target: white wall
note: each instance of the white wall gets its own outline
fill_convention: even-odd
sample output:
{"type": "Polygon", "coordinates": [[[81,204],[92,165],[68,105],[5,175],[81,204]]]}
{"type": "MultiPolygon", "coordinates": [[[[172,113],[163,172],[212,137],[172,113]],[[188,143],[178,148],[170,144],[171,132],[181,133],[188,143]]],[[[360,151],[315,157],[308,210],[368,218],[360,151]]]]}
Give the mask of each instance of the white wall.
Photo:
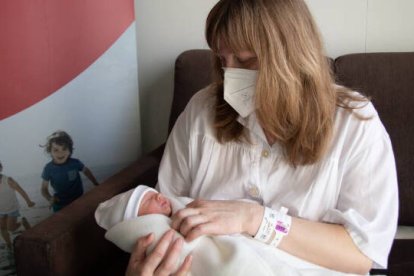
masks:
{"type": "Polygon", "coordinates": [[[140,100],[142,139],[142,147],[144,152],[154,148],[165,141],[172,98],[173,86],[173,71],[175,58],[184,50],[195,48],[207,48],[204,38],[204,22],[209,11],[218,0],[135,0],[138,56],[138,77],[140,100]]]}
{"type": "Polygon", "coordinates": [[[357,52],[380,52],[403,51],[414,51],[414,16],[412,15],[414,11],[414,0],[305,0],[314,16],[318,24],[325,42],[325,44],[328,55],[335,58],[340,55],[357,52]]]}
{"type": "MultiPolygon", "coordinates": [[[[211,7],[215,4],[218,0],[135,0],[136,9],[139,87],[141,108],[142,136],[143,151],[147,152],[162,143],[166,139],[168,121],[173,89],[173,69],[175,57],[181,52],[187,49],[198,48],[207,48],[204,39],[204,22],[211,7]]],[[[305,0],[314,15],[326,44],[327,55],[334,57],[348,53],[365,52],[414,51],[414,0],[305,0]]]]}

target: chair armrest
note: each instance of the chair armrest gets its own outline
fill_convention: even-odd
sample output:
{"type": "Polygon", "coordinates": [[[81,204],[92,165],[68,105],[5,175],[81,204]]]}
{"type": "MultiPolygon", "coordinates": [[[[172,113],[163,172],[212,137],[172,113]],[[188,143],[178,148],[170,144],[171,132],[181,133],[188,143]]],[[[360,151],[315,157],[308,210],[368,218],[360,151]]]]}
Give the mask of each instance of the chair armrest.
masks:
{"type": "Polygon", "coordinates": [[[101,264],[113,264],[114,259],[125,258],[125,254],[104,238],[105,231],[96,224],[94,214],[98,204],[120,193],[128,190],[143,182],[148,185],[156,185],[157,173],[164,145],[162,145],[151,153],[139,159],[126,168],[111,177],[98,186],[88,192],[68,206],[23,233],[15,239],[14,244],[16,267],[19,276],[32,275],[54,276],[61,275],[107,275],[107,273],[99,273],[99,268],[103,269],[101,264]]]}

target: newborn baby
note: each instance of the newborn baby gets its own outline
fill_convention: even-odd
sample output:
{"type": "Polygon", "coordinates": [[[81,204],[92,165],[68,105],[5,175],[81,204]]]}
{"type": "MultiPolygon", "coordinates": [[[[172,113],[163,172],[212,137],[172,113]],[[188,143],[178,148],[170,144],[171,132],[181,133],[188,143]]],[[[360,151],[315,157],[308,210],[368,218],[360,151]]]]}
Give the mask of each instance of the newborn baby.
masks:
{"type": "MultiPolygon", "coordinates": [[[[138,238],[153,233],[155,237],[155,242],[148,247],[147,253],[151,252],[163,234],[170,229],[171,221],[170,217],[173,212],[185,207],[186,204],[193,200],[188,198],[169,199],[154,189],[144,185],[141,185],[136,188],[116,196],[100,204],[95,213],[95,218],[98,224],[107,231],[104,237],[125,251],[131,253],[138,238]]],[[[189,243],[185,242],[182,249],[177,267],[184,259],[200,242],[203,238],[199,238],[189,243]]],[[[197,268],[202,269],[206,268],[198,263],[207,256],[201,251],[198,253],[194,251],[193,256],[198,256],[196,261],[193,258],[193,275],[203,275],[197,268]]],[[[176,237],[182,237],[180,233],[176,232],[176,237]]]]}
{"type": "MultiPolygon", "coordinates": [[[[124,251],[131,252],[137,239],[150,233],[155,233],[155,240],[158,240],[164,232],[170,229],[170,217],[173,209],[171,200],[167,198],[154,189],[144,185],[141,185],[136,188],[116,196],[100,204],[95,213],[95,218],[99,226],[107,230],[105,238],[113,242],[124,251]]],[[[186,199],[184,203],[184,197],[182,203],[174,199],[177,210],[183,208],[187,202],[191,202],[191,199],[186,199]]],[[[181,236],[177,231],[176,236],[181,236]]],[[[153,248],[149,247],[150,252],[153,248]]]]}
{"type": "MultiPolygon", "coordinates": [[[[242,235],[228,235],[224,236],[203,236],[191,242],[184,242],[177,268],[190,252],[193,256],[191,275],[202,276],[214,275],[218,276],[235,275],[247,276],[254,275],[280,275],[287,276],[300,275],[341,275],[327,270],[326,274],[317,269],[317,273],[312,269],[297,270],[286,263],[296,262],[296,258],[277,249],[242,235]]],[[[104,237],[125,251],[131,253],[138,238],[153,233],[156,241],[147,249],[147,253],[151,252],[163,234],[171,228],[171,215],[178,210],[183,208],[193,199],[184,197],[168,198],[154,189],[141,184],[136,188],[116,196],[100,204],[95,213],[96,222],[107,231],[104,237]]],[[[182,237],[180,233],[176,232],[176,237],[182,237]]],[[[308,264],[311,268],[315,265],[308,264]]]]}

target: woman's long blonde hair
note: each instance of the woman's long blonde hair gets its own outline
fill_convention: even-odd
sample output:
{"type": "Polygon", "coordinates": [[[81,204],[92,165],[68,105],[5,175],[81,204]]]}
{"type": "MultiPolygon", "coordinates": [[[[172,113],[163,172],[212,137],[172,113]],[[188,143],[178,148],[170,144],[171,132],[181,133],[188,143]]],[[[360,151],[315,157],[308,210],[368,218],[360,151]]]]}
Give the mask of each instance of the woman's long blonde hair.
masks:
{"type": "MultiPolygon", "coordinates": [[[[256,53],[259,69],[255,98],[256,113],[260,124],[264,131],[284,147],[286,159],[294,166],[314,163],[321,159],[330,143],[333,129],[335,111],[338,105],[352,110],[348,103],[353,100],[366,100],[351,95],[348,89],[334,86],[334,81],[317,27],[304,1],[300,0],[220,0],[208,14],[206,26],[206,39],[211,49],[218,54],[220,44],[224,44],[236,53],[245,49],[256,53]]],[[[223,99],[223,73],[218,56],[215,60],[215,67],[217,99],[215,113],[215,126],[217,139],[221,142],[247,140],[243,127],[237,121],[238,114],[223,99]]]]}

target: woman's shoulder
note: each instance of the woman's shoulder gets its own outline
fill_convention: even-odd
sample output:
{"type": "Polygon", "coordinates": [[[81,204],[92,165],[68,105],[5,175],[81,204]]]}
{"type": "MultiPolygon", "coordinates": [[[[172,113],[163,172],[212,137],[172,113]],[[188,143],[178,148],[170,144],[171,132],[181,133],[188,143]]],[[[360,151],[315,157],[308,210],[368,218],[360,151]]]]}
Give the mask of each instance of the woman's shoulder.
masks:
{"type": "Polygon", "coordinates": [[[335,124],[345,124],[350,127],[359,128],[375,128],[382,125],[379,115],[371,100],[367,98],[358,92],[353,91],[349,94],[352,98],[346,103],[346,107],[342,106],[338,106],[335,119],[335,124]]]}
{"type": "MultiPolygon", "coordinates": [[[[373,103],[368,99],[364,101],[355,100],[348,103],[348,107],[351,108],[338,107],[335,117],[334,128],[334,143],[338,145],[342,145],[341,148],[350,148],[357,149],[357,151],[363,150],[372,146],[379,142],[383,142],[389,140],[389,136],[373,103]]],[[[356,92],[352,92],[357,98],[362,95],[356,92]]]]}

